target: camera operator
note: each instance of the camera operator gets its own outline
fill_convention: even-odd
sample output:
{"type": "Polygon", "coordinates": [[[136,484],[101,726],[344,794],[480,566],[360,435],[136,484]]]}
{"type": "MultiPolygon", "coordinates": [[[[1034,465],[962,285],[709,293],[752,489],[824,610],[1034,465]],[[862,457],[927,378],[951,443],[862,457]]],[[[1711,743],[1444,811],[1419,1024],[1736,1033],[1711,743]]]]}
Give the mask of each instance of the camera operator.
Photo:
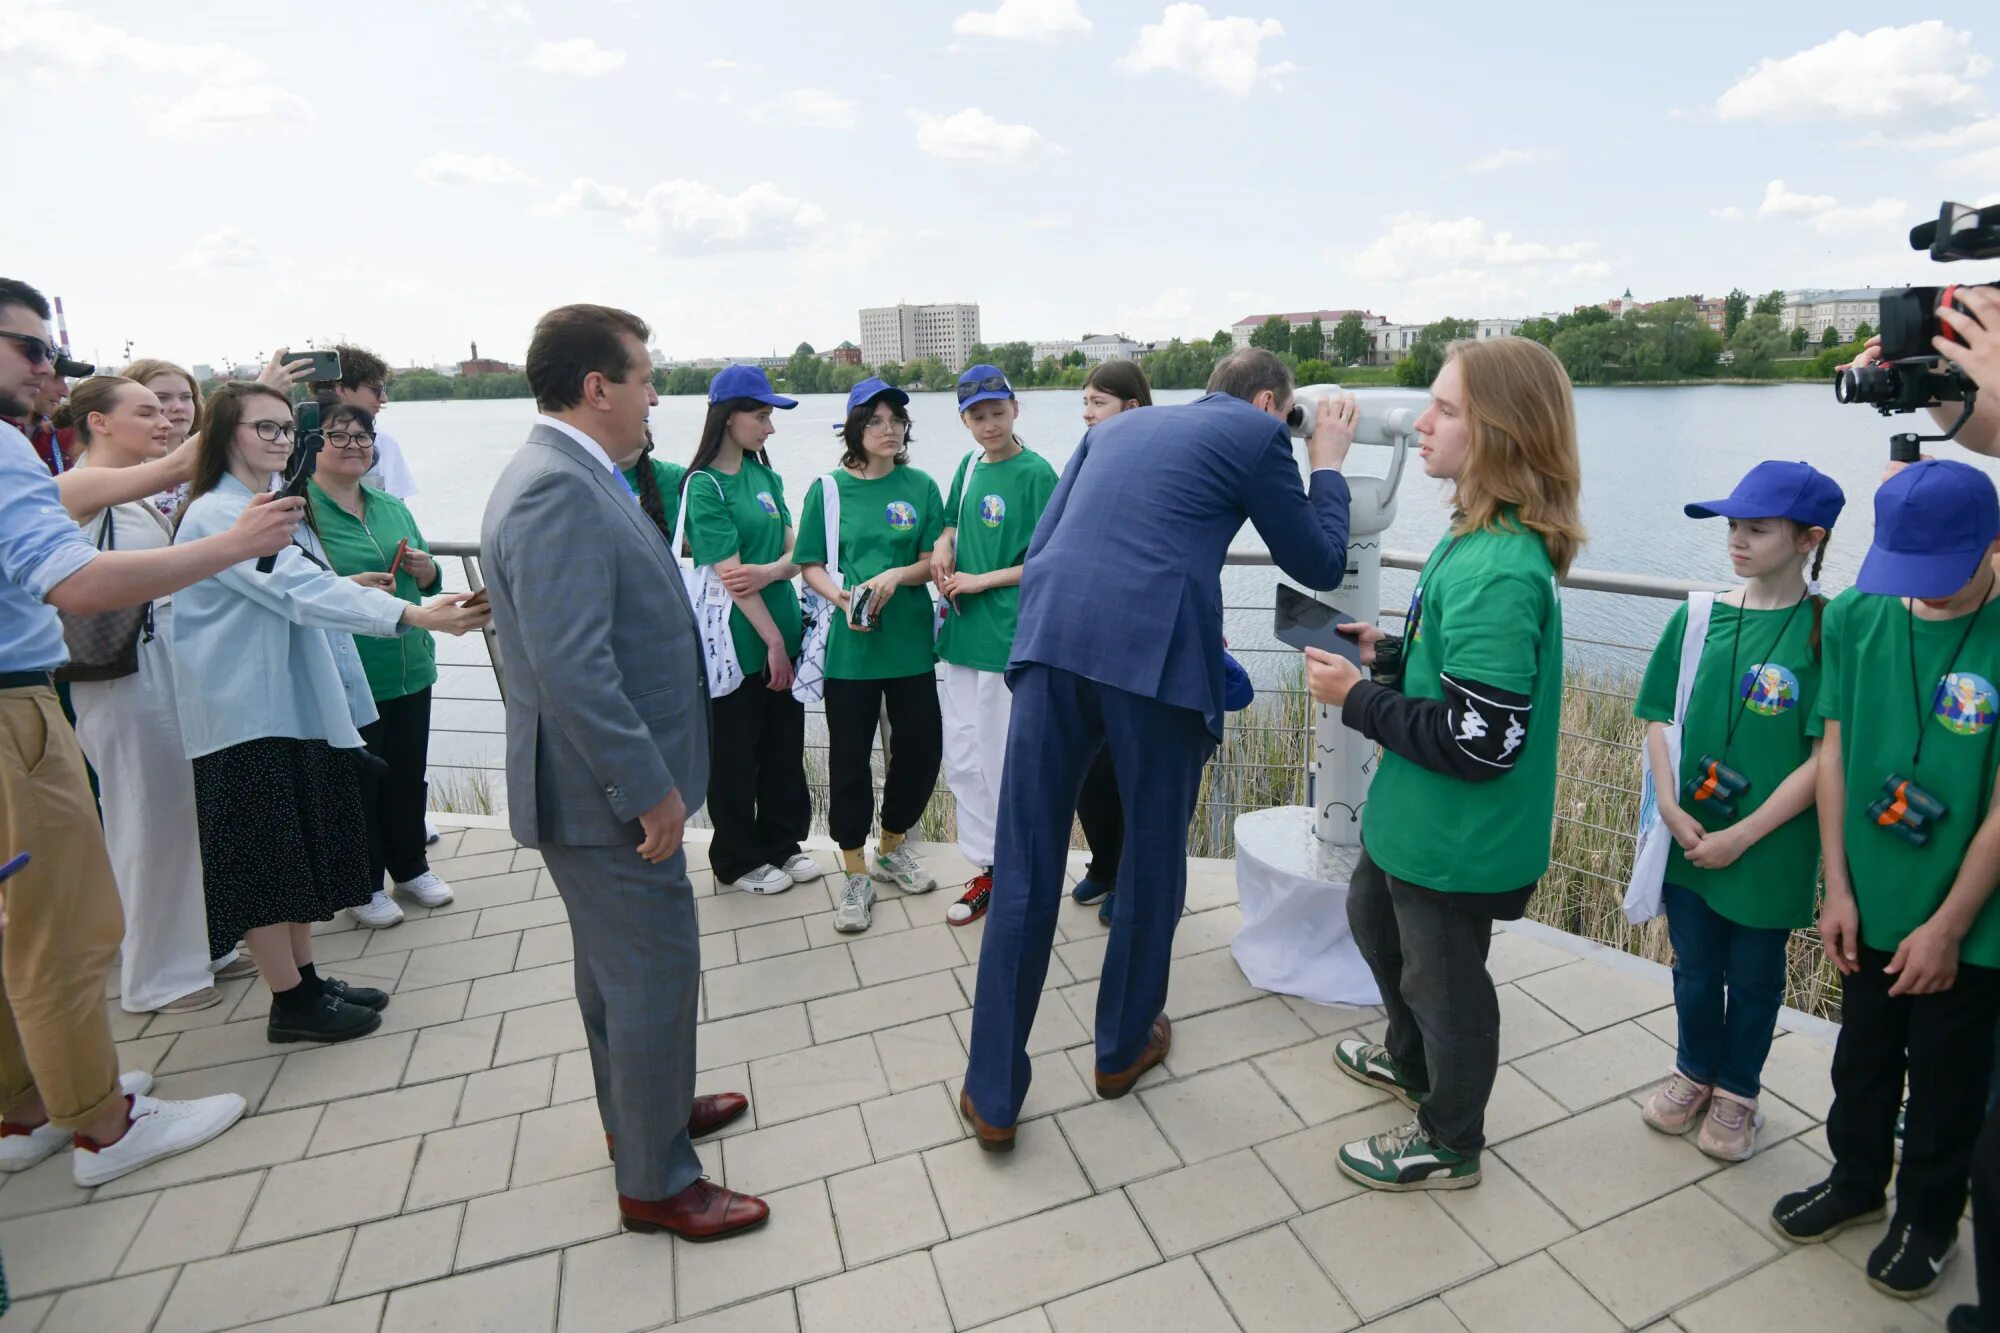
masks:
{"type": "MultiPolygon", "coordinates": [[[[1987,456],[2000,457],[2000,292],[1987,286],[1959,289],[1956,297],[1959,308],[1942,306],[1936,311],[1941,324],[1957,335],[1941,334],[1932,340],[1937,352],[1956,364],[1985,394],[1955,439],[1962,446],[1987,456]]],[[[1881,363],[1880,335],[1871,337],[1850,368],[1863,368],[1881,363]]],[[[1927,408],[1941,429],[1950,429],[1960,413],[1956,404],[1936,404],[1927,408]]],[[[1885,473],[1885,478],[1902,470],[1906,463],[1892,463],[1885,473]]]]}

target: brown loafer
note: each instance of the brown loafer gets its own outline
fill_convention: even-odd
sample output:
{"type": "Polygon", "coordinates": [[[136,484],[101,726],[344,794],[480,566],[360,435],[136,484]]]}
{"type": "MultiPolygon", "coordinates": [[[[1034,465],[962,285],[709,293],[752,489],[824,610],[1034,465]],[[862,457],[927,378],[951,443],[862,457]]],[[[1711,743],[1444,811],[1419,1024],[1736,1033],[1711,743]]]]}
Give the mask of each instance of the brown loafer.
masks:
{"type": "Polygon", "coordinates": [[[702,1178],[672,1198],[664,1201],[642,1201],[619,1195],[618,1201],[622,1226],[629,1231],[647,1233],[666,1231],[693,1242],[714,1240],[758,1227],[768,1220],[770,1209],[763,1200],[718,1186],[702,1178]]]}
{"type": "MultiPolygon", "coordinates": [[[[718,1131],[747,1113],[749,1102],[744,1094],[731,1092],[698,1096],[692,1102],[687,1130],[692,1138],[700,1138],[718,1131]]],[[[607,1155],[615,1162],[615,1148],[612,1136],[606,1133],[607,1155]]]]}
{"type": "Polygon", "coordinates": [[[1160,1014],[1153,1022],[1151,1039],[1137,1060],[1126,1070],[1115,1073],[1106,1073],[1100,1069],[1095,1072],[1096,1091],[1101,1099],[1117,1099],[1129,1093],[1143,1075],[1163,1061],[1171,1050],[1171,1022],[1165,1014],[1160,1014]]]}
{"type": "Polygon", "coordinates": [[[986,1122],[979,1116],[972,1103],[968,1093],[962,1090],[959,1107],[962,1115],[973,1127],[980,1147],[985,1151],[998,1153],[1009,1152],[1014,1148],[1016,1131],[1013,1126],[997,1127],[986,1122]]]}

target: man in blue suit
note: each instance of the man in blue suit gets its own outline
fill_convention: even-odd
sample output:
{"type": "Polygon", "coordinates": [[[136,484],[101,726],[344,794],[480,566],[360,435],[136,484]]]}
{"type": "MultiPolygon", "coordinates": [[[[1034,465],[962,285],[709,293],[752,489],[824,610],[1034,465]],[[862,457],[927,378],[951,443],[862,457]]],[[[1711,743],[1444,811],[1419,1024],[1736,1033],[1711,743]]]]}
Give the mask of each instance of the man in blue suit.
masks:
{"type": "Polygon", "coordinates": [[[1026,555],[1010,674],[1013,708],[1002,787],[993,894],[981,950],[970,1057],[961,1108],[987,1150],[1009,1150],[1031,1075],[1026,1046],[1048,967],[1079,789],[1100,747],[1109,748],[1128,830],[1098,994],[1095,1079],[1100,1097],[1122,1097],[1168,1050],[1171,1034],[1164,1010],[1172,939],[1186,899],[1186,835],[1206,763],[1223,735],[1225,684],[1220,573],[1230,542],[1248,518],[1285,574],[1313,589],[1335,589],[1345,576],[1349,489],[1339,470],[1353,439],[1356,404],[1346,397],[1322,403],[1310,445],[1311,485],[1302,486],[1284,420],[1294,401],[1290,370],[1267,350],[1244,349],[1218,363],[1205,396],[1190,405],[1127,410],[1088,430],[1065,470],[1026,555]]]}

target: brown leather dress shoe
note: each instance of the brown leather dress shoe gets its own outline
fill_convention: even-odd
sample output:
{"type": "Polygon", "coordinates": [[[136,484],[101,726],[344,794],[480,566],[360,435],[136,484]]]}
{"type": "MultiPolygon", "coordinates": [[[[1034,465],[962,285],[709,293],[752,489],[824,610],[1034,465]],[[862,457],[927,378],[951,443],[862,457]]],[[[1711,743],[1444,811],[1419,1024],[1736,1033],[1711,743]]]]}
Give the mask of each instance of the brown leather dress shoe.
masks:
{"type": "Polygon", "coordinates": [[[629,1231],[646,1233],[666,1231],[693,1242],[710,1241],[758,1227],[768,1220],[770,1209],[763,1200],[718,1186],[702,1178],[669,1200],[658,1201],[635,1200],[621,1194],[618,1200],[622,1226],[629,1231]]]}
{"type": "MultiPolygon", "coordinates": [[[[747,1113],[749,1102],[745,1095],[733,1092],[700,1096],[693,1099],[688,1124],[688,1132],[692,1138],[699,1138],[718,1131],[747,1113]]],[[[615,1162],[615,1146],[612,1135],[606,1133],[607,1155],[615,1162]]]]}
{"type": "Polygon", "coordinates": [[[1129,1093],[1143,1075],[1165,1059],[1171,1048],[1171,1022],[1164,1013],[1154,1019],[1150,1041],[1138,1059],[1126,1070],[1116,1073],[1106,1073],[1100,1069],[1095,1072],[1096,1091],[1101,1099],[1117,1099],[1129,1093]]]}
{"type": "Polygon", "coordinates": [[[987,1152],[1010,1152],[1014,1148],[1016,1131],[1013,1126],[997,1127],[986,1122],[979,1116],[972,1103],[968,1093],[962,1090],[959,1104],[961,1113],[974,1129],[980,1147],[987,1152]]]}

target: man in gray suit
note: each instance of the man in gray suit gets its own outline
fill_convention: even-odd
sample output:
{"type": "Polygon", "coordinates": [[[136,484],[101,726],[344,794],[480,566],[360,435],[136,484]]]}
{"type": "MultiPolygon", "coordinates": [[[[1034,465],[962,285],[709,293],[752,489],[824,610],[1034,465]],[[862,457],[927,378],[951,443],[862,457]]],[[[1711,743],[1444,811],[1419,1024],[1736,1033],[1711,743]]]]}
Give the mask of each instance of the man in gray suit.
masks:
{"type": "Polygon", "coordinates": [[[652,393],[647,324],[625,310],[576,304],[551,311],[537,324],[526,371],[541,416],[495,485],[485,512],[482,541],[506,695],[508,793],[511,829],[520,843],[540,849],[570,916],[577,992],[625,1228],[707,1240],[760,1225],[769,1216],[765,1202],[704,1180],[692,1139],[713,1132],[748,1110],[741,1093],[693,1097],[700,969],[697,920],[682,841],[685,821],[701,805],[707,785],[709,710],[701,648],[679,572],[665,541],[617,470],[643,449],[652,393]]]}

